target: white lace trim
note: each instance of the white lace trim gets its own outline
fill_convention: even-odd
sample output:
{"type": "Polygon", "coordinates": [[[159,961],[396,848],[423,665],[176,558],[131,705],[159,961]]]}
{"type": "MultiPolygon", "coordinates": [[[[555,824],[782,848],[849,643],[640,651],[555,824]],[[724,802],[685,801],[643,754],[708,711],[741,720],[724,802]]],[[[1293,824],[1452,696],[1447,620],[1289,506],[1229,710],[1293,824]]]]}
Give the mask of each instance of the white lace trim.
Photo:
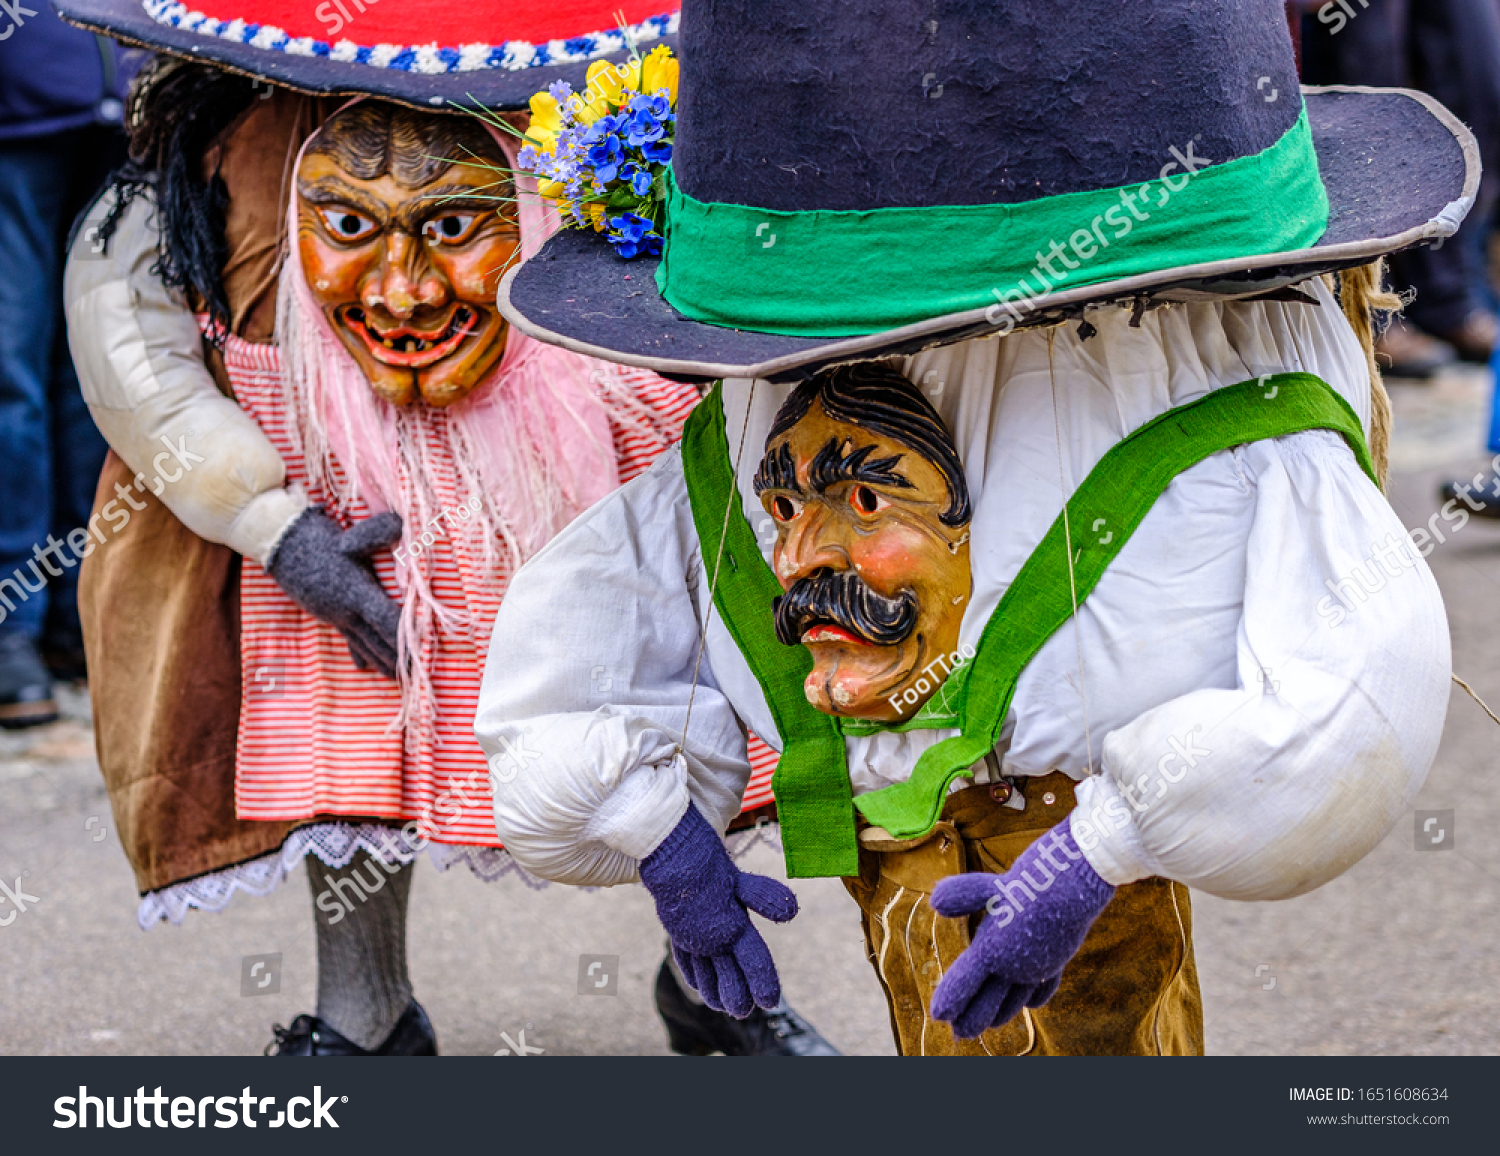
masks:
{"type": "MultiPolygon", "coordinates": [[[[163,920],[180,926],[190,909],[214,912],[223,911],[238,890],[254,896],[268,895],[280,885],[307,854],[314,854],[331,868],[345,868],[360,849],[387,864],[413,862],[422,851],[407,841],[401,830],[374,823],[325,822],[293,830],[278,850],[238,865],[149,892],[142,897],[137,916],[139,926],[145,931],[163,920]]],[[[530,874],[503,848],[429,843],[425,849],[429,859],[440,873],[463,863],[483,882],[493,882],[513,873],[530,889],[540,891],[550,885],[530,874]]],[[[738,859],[763,842],[779,853],[781,849],[776,825],[764,823],[730,835],[725,841],[732,858],[738,859]]]]}
{"type": "Polygon", "coordinates": [[[762,820],[754,826],[727,835],[725,839],[727,848],[732,859],[739,860],[759,844],[764,843],[780,856],[784,852],[779,837],[779,823],[762,820]]]}
{"type": "MultiPolygon", "coordinates": [[[[289,835],[279,850],[235,866],[188,880],[143,895],[138,910],[138,924],[145,930],[164,920],[179,925],[191,908],[214,912],[223,911],[237,891],[263,897],[276,889],[307,854],[314,854],[331,868],[345,868],[360,849],[385,863],[411,863],[423,850],[408,842],[401,830],[373,823],[325,822],[297,829],[289,835]]],[[[441,873],[462,862],[482,881],[491,882],[513,873],[535,891],[549,885],[526,872],[504,848],[430,843],[425,847],[429,859],[441,873]]]]}

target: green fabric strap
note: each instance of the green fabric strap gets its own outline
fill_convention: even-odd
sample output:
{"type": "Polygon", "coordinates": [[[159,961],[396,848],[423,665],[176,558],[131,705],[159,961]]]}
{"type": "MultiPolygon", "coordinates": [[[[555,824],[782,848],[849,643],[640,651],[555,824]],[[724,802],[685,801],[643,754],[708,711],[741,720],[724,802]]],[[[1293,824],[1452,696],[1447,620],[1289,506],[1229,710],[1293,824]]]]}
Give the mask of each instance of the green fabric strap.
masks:
{"type": "Polygon", "coordinates": [[[788,876],[798,878],[857,875],[858,869],[852,790],[847,773],[844,741],[833,718],[814,709],[804,697],[802,685],[813,665],[806,648],[785,646],[776,638],[771,603],[783,592],[765,560],[740,504],[725,429],[720,385],[689,416],[681,445],[686,484],[706,571],[711,581],[718,570],[712,602],[758,680],[784,746],[773,780],[788,876]]]}
{"type": "MultiPolygon", "coordinates": [[[[851,800],[844,745],[837,723],[805,702],[801,685],[812,664],[804,648],[783,646],[775,638],[770,603],[781,591],[742,512],[729,518],[729,535],[714,602],[766,694],[784,746],[774,784],[789,876],[851,874],[857,869],[852,808],[899,839],[921,836],[936,823],[950,783],[994,749],[1018,679],[1032,658],[1084,600],[1172,479],[1186,468],[1232,446],[1321,427],[1342,434],[1371,481],[1376,480],[1361,425],[1347,403],[1328,384],[1306,373],[1285,373],[1239,383],[1162,414],[1114,446],[1090,472],[1008,588],[982,632],[975,658],[943,690],[962,732],[931,747],[920,757],[909,780],[851,800]],[[1074,554],[1070,577],[1068,545],[1074,554]]],[[[739,498],[727,452],[721,399],[717,390],[692,415],[681,447],[694,517],[711,574],[727,504],[739,498]]]]}
{"type": "Polygon", "coordinates": [[[787,212],[696,200],[668,180],[666,247],[655,278],[662,295],[676,310],[700,322],[767,333],[829,337],[871,333],[987,306],[996,325],[1045,300],[1051,293],[1176,267],[1310,247],[1327,230],[1328,204],[1305,110],[1280,140],[1258,154],[1232,159],[1202,156],[1187,144],[1165,157],[1160,179],[1126,187],[1058,195],[1023,203],[787,212]]]}
{"type": "Polygon", "coordinates": [[[866,819],[901,839],[925,834],[937,820],[949,786],[995,747],[1021,671],[1086,597],[1174,477],[1212,454],[1241,444],[1322,427],[1344,435],[1366,475],[1376,480],[1362,428],[1348,403],[1321,379],[1305,373],[1288,373],[1242,382],[1160,415],[1111,448],[1093,469],[1016,576],[987,623],[970,666],[959,707],[962,732],[924,751],[907,781],[861,796],[855,803],[866,819]],[[1070,579],[1068,541],[1074,553],[1070,579]]]}

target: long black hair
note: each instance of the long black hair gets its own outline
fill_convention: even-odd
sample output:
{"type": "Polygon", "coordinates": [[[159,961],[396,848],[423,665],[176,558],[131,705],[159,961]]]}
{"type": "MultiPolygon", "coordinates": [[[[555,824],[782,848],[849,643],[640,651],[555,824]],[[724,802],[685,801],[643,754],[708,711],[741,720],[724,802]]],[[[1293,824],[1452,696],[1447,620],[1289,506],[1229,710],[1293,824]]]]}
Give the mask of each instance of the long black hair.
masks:
{"type": "Polygon", "coordinates": [[[204,156],[215,140],[241,116],[258,94],[251,79],[205,64],[161,56],[139,74],[132,88],[125,117],[130,137],[129,158],[111,180],[117,199],[98,230],[101,242],[107,243],[125,209],[135,198],[151,190],[157,208],[160,233],[160,259],[153,270],[167,287],[184,292],[211,316],[210,333],[221,337],[228,329],[230,309],[221,274],[229,253],[224,230],[229,193],[218,172],[204,173],[204,156]]]}

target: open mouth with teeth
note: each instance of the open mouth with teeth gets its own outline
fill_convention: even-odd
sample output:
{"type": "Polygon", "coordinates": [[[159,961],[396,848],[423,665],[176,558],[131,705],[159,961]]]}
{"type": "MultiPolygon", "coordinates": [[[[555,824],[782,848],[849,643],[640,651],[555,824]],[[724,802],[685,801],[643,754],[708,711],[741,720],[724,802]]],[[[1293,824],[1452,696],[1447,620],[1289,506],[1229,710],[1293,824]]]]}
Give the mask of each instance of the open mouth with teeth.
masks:
{"type": "Polygon", "coordinates": [[[403,368],[421,368],[432,365],[454,353],[464,341],[478,330],[478,316],[470,307],[459,305],[440,329],[423,330],[406,323],[384,330],[378,328],[361,307],[350,307],[344,311],[342,319],[344,326],[364,342],[373,358],[385,364],[403,368]]]}

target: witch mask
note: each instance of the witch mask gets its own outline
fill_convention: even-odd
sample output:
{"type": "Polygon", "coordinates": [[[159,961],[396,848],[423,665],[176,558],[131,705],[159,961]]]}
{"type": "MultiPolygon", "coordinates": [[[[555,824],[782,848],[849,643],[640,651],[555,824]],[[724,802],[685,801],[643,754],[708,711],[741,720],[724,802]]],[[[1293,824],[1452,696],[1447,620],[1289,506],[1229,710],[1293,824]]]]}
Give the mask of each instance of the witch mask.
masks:
{"type": "Polygon", "coordinates": [[[496,285],[521,244],[509,183],[496,180],[509,166],[498,144],[474,118],[421,112],[379,101],[361,101],[330,118],[306,147],[297,170],[297,241],[303,272],[314,300],[379,397],[401,407],[419,400],[442,407],[462,399],[495,368],[504,352],[507,326],[495,308],[496,285]]]}
{"type": "Polygon", "coordinates": [[[967,529],[972,510],[963,469],[948,429],[921,392],[889,364],[873,362],[827,370],[796,387],[777,414],[753,485],[776,530],[772,565],[785,594],[774,602],[776,632],[782,644],[806,646],[815,664],[803,687],[808,700],[823,713],[886,722],[908,718],[937,688],[932,674],[957,649],[960,625],[972,590],[967,529]]]}

